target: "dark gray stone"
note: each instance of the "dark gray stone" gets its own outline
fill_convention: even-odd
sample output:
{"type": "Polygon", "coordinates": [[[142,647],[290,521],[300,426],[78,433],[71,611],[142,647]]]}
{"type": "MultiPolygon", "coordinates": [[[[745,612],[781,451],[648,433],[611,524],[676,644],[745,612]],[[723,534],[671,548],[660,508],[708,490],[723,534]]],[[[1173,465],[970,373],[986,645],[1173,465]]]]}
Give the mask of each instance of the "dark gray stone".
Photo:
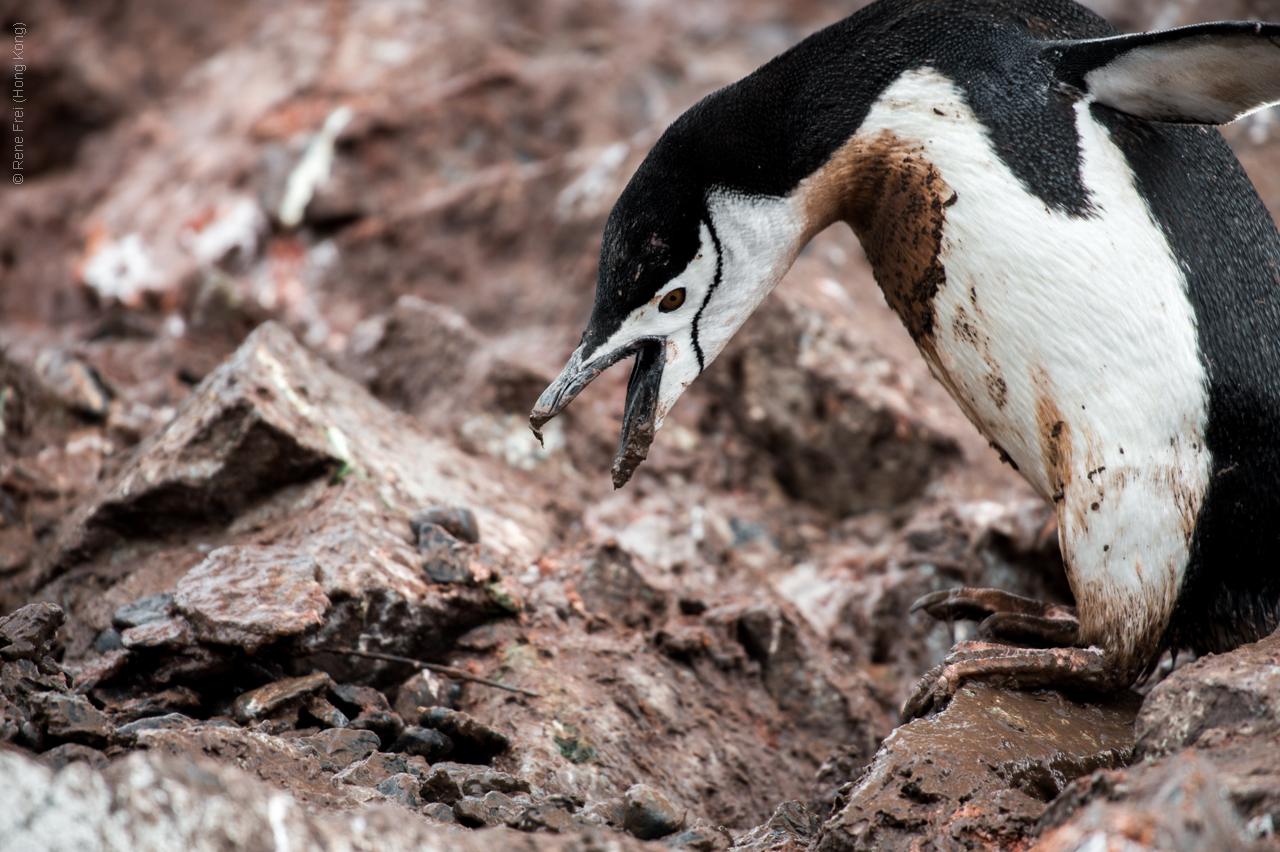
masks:
{"type": "Polygon", "coordinates": [[[453,748],[453,743],[448,737],[437,731],[417,726],[407,726],[392,746],[392,751],[405,753],[422,757],[429,763],[433,763],[450,754],[453,748]]]}
{"type": "Polygon", "coordinates": [[[423,804],[420,794],[422,780],[416,776],[408,773],[398,773],[387,778],[376,786],[376,790],[394,801],[414,809],[420,808],[423,804]]]}
{"type": "Polygon", "coordinates": [[[622,825],[627,832],[642,840],[650,840],[664,837],[682,829],[686,820],[686,811],[678,808],[662,793],[649,785],[638,784],[631,787],[623,796],[624,808],[622,825]]]}
{"type": "Polygon", "coordinates": [[[95,640],[93,646],[94,650],[100,654],[106,654],[110,652],[124,649],[120,631],[114,628],[109,628],[99,633],[95,640]]]}
{"type": "Polygon", "coordinates": [[[480,722],[467,714],[444,707],[430,707],[420,715],[420,724],[424,727],[432,728],[446,735],[453,743],[452,759],[461,763],[487,764],[495,756],[510,749],[510,740],[506,735],[480,722]]]}
{"type": "Polygon", "coordinates": [[[434,506],[426,510],[415,514],[410,521],[414,533],[421,539],[423,526],[436,525],[458,540],[470,544],[479,544],[480,535],[476,519],[471,510],[463,507],[441,506],[434,506]]]}
{"type": "Polygon", "coordinates": [[[421,528],[418,545],[418,551],[423,560],[422,567],[432,582],[442,584],[466,584],[474,581],[474,575],[469,566],[470,558],[472,554],[472,546],[463,543],[440,527],[430,524],[421,528]]]}
{"type": "Polygon", "coordinates": [[[121,630],[172,617],[174,596],[170,591],[143,598],[117,609],[112,618],[113,626],[121,630]]]}

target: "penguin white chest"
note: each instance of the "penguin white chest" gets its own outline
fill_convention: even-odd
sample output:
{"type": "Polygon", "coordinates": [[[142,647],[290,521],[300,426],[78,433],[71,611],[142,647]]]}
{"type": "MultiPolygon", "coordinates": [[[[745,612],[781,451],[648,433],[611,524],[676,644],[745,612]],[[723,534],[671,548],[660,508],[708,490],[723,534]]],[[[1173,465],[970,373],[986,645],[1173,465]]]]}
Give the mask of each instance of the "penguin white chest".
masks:
{"type": "Polygon", "coordinates": [[[1195,318],[1181,270],[1135,185],[1123,156],[1083,100],[1075,106],[1082,176],[1093,211],[1081,217],[1053,209],[1024,186],[994,151],[989,136],[952,82],[929,68],[905,74],[877,100],[857,136],[868,140],[889,135],[936,171],[935,191],[951,193],[942,211],[927,324],[905,317],[932,369],[977,426],[1057,510],[1063,549],[1087,640],[1131,650],[1163,631],[1180,585],[1195,521],[1208,481],[1211,460],[1203,442],[1208,406],[1207,380],[1198,352],[1195,318]]]}

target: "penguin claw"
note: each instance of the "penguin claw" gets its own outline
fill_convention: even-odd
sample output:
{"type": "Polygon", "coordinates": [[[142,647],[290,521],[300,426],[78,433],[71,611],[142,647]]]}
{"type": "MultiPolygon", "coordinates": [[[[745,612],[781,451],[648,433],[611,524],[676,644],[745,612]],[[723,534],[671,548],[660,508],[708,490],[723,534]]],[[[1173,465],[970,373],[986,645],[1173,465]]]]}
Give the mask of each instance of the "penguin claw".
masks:
{"type": "Polygon", "coordinates": [[[1016,689],[1058,688],[1098,695],[1114,694],[1122,690],[1128,683],[1100,648],[1020,648],[984,642],[969,641],[958,643],[943,662],[925,674],[902,709],[903,723],[945,710],[958,689],[967,682],[981,681],[990,685],[1016,689]]]}
{"type": "Polygon", "coordinates": [[[949,620],[964,619],[980,621],[996,613],[1010,613],[1047,618],[1075,618],[1076,612],[1074,607],[1046,602],[1013,594],[1002,590],[961,587],[931,593],[916,600],[910,608],[911,612],[923,610],[938,620],[949,620]]]}

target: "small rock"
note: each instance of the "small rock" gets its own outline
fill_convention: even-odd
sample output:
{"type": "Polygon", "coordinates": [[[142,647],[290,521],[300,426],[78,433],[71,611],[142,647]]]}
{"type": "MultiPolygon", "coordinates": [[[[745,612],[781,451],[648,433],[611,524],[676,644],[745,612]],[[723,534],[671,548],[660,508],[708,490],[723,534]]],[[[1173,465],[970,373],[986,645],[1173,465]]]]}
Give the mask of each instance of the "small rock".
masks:
{"type": "Polygon", "coordinates": [[[508,827],[527,832],[533,832],[541,830],[558,833],[570,830],[577,824],[570,811],[565,809],[561,803],[543,802],[525,808],[506,823],[508,827]]]}
{"type": "Polygon", "coordinates": [[[657,839],[672,834],[685,826],[686,812],[678,808],[663,794],[649,785],[638,784],[631,787],[624,795],[623,828],[632,835],[643,840],[657,839]]]}
{"type": "Polygon", "coordinates": [[[429,763],[433,763],[450,754],[453,748],[453,744],[450,738],[436,730],[415,726],[406,726],[392,747],[392,751],[405,753],[422,757],[429,763]]]}
{"type": "Polygon", "coordinates": [[[434,506],[426,510],[415,514],[410,521],[412,530],[421,540],[423,526],[433,525],[437,526],[459,541],[469,544],[478,544],[480,539],[477,521],[472,511],[464,507],[434,506]]]}
{"type": "Polygon", "coordinates": [[[453,807],[442,802],[431,802],[422,807],[421,812],[424,816],[442,823],[453,824],[457,824],[458,820],[453,811],[453,807]]]}
{"type": "Polygon", "coordinates": [[[480,797],[489,792],[494,791],[510,794],[530,792],[531,787],[527,780],[489,768],[463,765],[455,762],[443,762],[434,765],[423,786],[424,799],[452,805],[464,796],[480,797]]]}
{"type": "Polygon", "coordinates": [[[47,736],[56,741],[71,741],[94,745],[105,745],[114,731],[110,719],[82,696],[56,693],[40,693],[32,696],[32,702],[38,709],[44,723],[47,736]]]}
{"type": "Polygon", "coordinates": [[[308,737],[303,737],[293,741],[299,746],[316,756],[326,771],[337,772],[346,769],[359,761],[364,760],[377,751],[381,744],[377,736],[369,731],[333,728],[308,737]]]}
{"type": "Polygon", "coordinates": [[[586,609],[595,614],[627,626],[648,629],[666,612],[670,598],[669,592],[660,586],[660,578],[654,576],[626,550],[606,544],[598,549],[583,565],[581,576],[576,582],[576,588],[586,609]]]}
{"type": "Polygon", "coordinates": [[[142,625],[124,630],[121,635],[121,644],[129,650],[184,647],[195,644],[196,637],[189,622],[180,617],[149,621],[142,625]]]}
{"type": "Polygon", "coordinates": [[[422,567],[432,582],[442,584],[465,584],[471,582],[476,578],[469,565],[473,547],[465,544],[441,528],[434,525],[427,525],[421,528],[418,545],[418,551],[423,557],[422,567]]]}
{"type": "Polygon", "coordinates": [[[0,619],[0,659],[11,661],[22,659],[38,661],[50,655],[56,631],[66,622],[66,615],[61,607],[52,603],[43,602],[25,606],[0,619]]]}
{"type": "Polygon", "coordinates": [[[129,740],[135,737],[142,730],[180,729],[187,727],[195,723],[193,719],[181,713],[171,713],[165,715],[142,718],[117,727],[115,733],[117,738],[123,740],[129,740]]]}
{"type": "Polygon", "coordinates": [[[93,690],[92,695],[98,701],[119,721],[123,719],[127,721],[200,707],[201,701],[200,695],[187,686],[178,686],[160,692],[138,696],[130,689],[99,688],[93,690]]]}
{"type": "Polygon", "coordinates": [[[174,594],[167,592],[146,597],[116,609],[112,619],[113,626],[122,630],[171,617],[174,594]]]}
{"type": "Polygon", "coordinates": [[[422,780],[416,776],[408,773],[399,773],[391,776],[376,786],[376,790],[391,799],[413,809],[419,809],[423,804],[420,794],[422,780]]]}
{"type": "Polygon", "coordinates": [[[285,548],[252,546],[218,548],[179,580],[174,598],[174,606],[189,619],[200,639],[215,643],[240,646],[252,654],[264,644],[320,626],[330,606],[329,599],[316,579],[318,567],[314,558],[285,548]]]}
{"type": "Polygon", "coordinates": [[[326,727],[331,728],[346,728],[350,724],[347,717],[322,696],[314,694],[303,706],[304,711],[314,719],[326,727]]]}
{"type": "Polygon", "coordinates": [[[481,798],[466,796],[458,800],[453,807],[453,812],[461,824],[475,828],[486,826],[505,825],[510,821],[517,820],[526,807],[525,803],[514,800],[502,792],[492,791],[487,793],[481,798]]]}
{"type": "Polygon", "coordinates": [[[797,801],[789,801],[781,804],[766,823],[753,829],[737,839],[733,845],[733,849],[743,849],[752,852],[804,852],[809,848],[822,822],[809,812],[797,801]]]}
{"type": "Polygon", "coordinates": [[[115,651],[124,649],[120,631],[114,628],[109,628],[99,633],[93,644],[94,650],[100,654],[105,654],[115,651]]]}
{"type": "Polygon", "coordinates": [[[103,385],[95,370],[72,356],[47,350],[36,359],[35,368],[46,388],[71,410],[98,420],[106,416],[110,403],[110,395],[103,385]]]}
{"type": "Polygon", "coordinates": [[[334,779],[337,783],[368,787],[376,787],[391,776],[410,771],[410,756],[380,752],[375,752],[363,759],[355,762],[337,774],[334,779]]]}
{"type": "Polygon", "coordinates": [[[375,732],[383,740],[387,742],[395,742],[404,731],[406,726],[402,718],[392,711],[380,710],[365,710],[350,722],[351,727],[375,732]]]}
{"type": "Polygon", "coordinates": [[[53,771],[57,772],[73,762],[84,762],[94,769],[100,771],[108,766],[108,758],[99,750],[77,743],[65,743],[41,754],[38,760],[53,771]]]}
{"type": "Polygon", "coordinates": [[[582,820],[589,824],[600,824],[621,827],[625,818],[626,802],[622,797],[616,797],[595,802],[585,807],[579,814],[582,820]]]}
{"type": "Polygon", "coordinates": [[[26,659],[19,659],[0,665],[0,690],[11,696],[23,696],[47,691],[64,692],[70,691],[70,685],[67,676],[60,671],[44,671],[37,662],[26,659]]]}
{"type": "Polygon", "coordinates": [[[403,718],[411,719],[420,714],[423,708],[439,706],[452,706],[456,698],[455,694],[458,684],[443,679],[425,670],[416,673],[402,684],[397,691],[394,709],[403,718]]]}
{"type": "Polygon", "coordinates": [[[271,683],[245,693],[237,698],[233,706],[233,715],[240,723],[244,724],[266,717],[279,708],[291,702],[299,701],[324,689],[333,687],[332,679],[325,673],[317,673],[308,676],[291,678],[271,683]]]}
{"type": "Polygon", "coordinates": [[[713,826],[700,819],[694,825],[667,838],[663,843],[670,848],[693,850],[697,852],[720,852],[734,846],[734,840],[727,830],[721,827],[713,826]]]}
{"type": "Polygon", "coordinates": [[[430,707],[422,713],[419,720],[421,725],[444,733],[453,743],[454,750],[451,754],[455,761],[462,763],[487,764],[496,755],[506,751],[510,746],[510,740],[506,735],[484,724],[462,712],[443,707],[430,707]]]}
{"type": "Polygon", "coordinates": [[[354,718],[362,713],[372,711],[391,711],[391,706],[383,692],[373,688],[351,684],[339,684],[332,688],[331,693],[334,699],[347,715],[354,718]]]}
{"type": "Polygon", "coordinates": [[[73,671],[73,680],[74,690],[80,694],[86,694],[121,671],[132,657],[132,653],[122,648],[104,653],[100,657],[73,671]]]}

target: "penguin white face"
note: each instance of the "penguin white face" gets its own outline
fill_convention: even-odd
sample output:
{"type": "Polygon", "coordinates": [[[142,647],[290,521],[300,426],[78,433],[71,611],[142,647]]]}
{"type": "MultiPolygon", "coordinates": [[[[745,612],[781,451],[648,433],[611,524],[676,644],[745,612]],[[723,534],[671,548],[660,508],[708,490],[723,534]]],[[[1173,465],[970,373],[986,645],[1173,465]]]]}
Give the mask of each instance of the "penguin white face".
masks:
{"type": "Polygon", "coordinates": [[[703,206],[703,216],[696,221],[696,241],[684,241],[693,251],[681,268],[673,255],[681,243],[654,230],[631,257],[619,258],[609,250],[626,241],[605,238],[596,308],[582,342],[556,381],[541,396],[530,420],[536,431],[563,408],[601,371],[631,354],[637,355],[628,390],[622,438],[613,470],[615,486],[620,487],[645,457],[658,427],[681,394],[715,358],[746,319],[783,276],[802,244],[803,219],[790,198],[753,197],[712,191],[703,206]],[[653,266],[668,274],[645,275],[653,266]]]}

